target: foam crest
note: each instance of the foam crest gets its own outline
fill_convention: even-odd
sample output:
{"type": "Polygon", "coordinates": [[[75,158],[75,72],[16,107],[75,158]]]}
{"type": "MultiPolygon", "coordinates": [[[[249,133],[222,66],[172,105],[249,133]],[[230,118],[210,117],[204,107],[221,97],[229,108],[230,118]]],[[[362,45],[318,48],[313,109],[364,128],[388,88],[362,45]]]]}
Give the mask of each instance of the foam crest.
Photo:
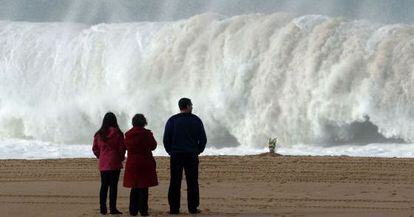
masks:
{"type": "Polygon", "coordinates": [[[144,113],[149,121],[149,125],[160,142],[166,118],[177,112],[177,100],[184,95],[194,100],[194,112],[204,120],[209,138],[209,144],[218,148],[236,146],[248,148],[262,146],[270,136],[278,136],[282,144],[336,144],[341,143],[414,142],[414,77],[413,73],[414,53],[414,27],[406,25],[386,25],[321,16],[292,17],[288,14],[277,13],[269,15],[253,14],[226,18],[216,14],[204,14],[185,20],[170,22],[154,22],[88,25],[65,23],[46,23],[0,22],[0,138],[36,140],[61,144],[90,144],[93,133],[99,128],[104,113],[110,110],[117,114],[121,127],[125,130],[129,128],[131,117],[136,113],[144,113]]]}

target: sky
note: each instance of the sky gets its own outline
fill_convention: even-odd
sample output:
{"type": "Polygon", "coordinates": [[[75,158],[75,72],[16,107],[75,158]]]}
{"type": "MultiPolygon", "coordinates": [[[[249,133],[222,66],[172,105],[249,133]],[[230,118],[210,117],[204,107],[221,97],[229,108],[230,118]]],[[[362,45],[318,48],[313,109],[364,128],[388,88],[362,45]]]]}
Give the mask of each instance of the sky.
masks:
{"type": "Polygon", "coordinates": [[[410,24],[414,23],[414,0],[0,0],[0,20],[22,21],[35,22],[74,22],[92,24],[100,23],[154,21],[169,21],[183,19],[199,14],[207,12],[212,12],[230,16],[253,13],[270,13],[282,11],[291,13],[298,16],[312,14],[318,14],[343,17],[351,19],[365,19],[382,23],[403,23],[410,24]]]}

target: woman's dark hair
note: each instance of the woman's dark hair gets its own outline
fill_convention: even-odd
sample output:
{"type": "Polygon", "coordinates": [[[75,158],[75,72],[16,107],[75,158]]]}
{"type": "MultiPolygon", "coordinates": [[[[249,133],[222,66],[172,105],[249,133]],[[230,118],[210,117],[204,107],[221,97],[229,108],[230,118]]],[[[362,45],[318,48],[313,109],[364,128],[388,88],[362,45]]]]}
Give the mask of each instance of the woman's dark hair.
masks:
{"type": "Polygon", "coordinates": [[[147,125],[147,121],[144,115],[142,114],[138,114],[134,115],[134,116],[132,120],[132,123],[133,127],[143,127],[147,125]]]}
{"type": "Polygon", "coordinates": [[[110,127],[116,128],[122,135],[122,132],[119,127],[117,121],[117,119],[114,113],[110,112],[106,113],[103,119],[102,125],[100,129],[97,131],[95,135],[98,133],[105,142],[107,139],[108,131],[110,127]]]}

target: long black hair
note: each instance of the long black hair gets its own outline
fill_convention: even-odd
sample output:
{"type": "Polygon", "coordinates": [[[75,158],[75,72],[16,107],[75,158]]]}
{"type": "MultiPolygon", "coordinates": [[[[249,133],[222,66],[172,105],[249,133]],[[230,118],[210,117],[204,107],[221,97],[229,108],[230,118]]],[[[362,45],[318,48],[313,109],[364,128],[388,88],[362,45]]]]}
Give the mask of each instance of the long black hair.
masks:
{"type": "Polygon", "coordinates": [[[102,125],[100,129],[97,131],[95,135],[98,135],[98,133],[105,142],[107,139],[108,131],[110,127],[116,128],[122,135],[122,132],[119,127],[117,121],[117,119],[114,113],[110,112],[106,113],[103,119],[102,125]]]}

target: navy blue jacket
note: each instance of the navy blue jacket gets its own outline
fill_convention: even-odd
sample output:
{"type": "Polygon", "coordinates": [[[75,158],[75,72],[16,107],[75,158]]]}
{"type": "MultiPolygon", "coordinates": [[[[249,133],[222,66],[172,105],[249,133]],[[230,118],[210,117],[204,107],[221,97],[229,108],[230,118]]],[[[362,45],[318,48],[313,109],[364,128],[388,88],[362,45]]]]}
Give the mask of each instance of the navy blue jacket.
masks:
{"type": "Polygon", "coordinates": [[[200,118],[193,114],[189,113],[179,113],[169,118],[166,124],[163,139],[165,149],[169,155],[172,155],[180,153],[188,153],[199,154],[203,152],[206,146],[207,140],[203,124],[200,118]]]}

